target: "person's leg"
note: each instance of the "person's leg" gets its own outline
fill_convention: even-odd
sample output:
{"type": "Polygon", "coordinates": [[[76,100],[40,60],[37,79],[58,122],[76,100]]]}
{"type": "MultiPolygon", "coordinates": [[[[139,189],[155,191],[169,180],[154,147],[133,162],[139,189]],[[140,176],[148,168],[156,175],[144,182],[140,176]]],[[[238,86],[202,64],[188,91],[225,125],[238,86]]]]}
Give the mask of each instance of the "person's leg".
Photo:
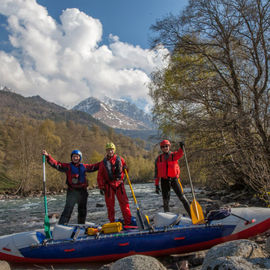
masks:
{"type": "Polygon", "coordinates": [[[87,212],[87,203],[88,193],[86,189],[83,189],[79,190],[80,194],[78,199],[78,224],[85,224],[87,212]]]}
{"type": "Polygon", "coordinates": [[[171,183],[172,187],[180,201],[181,201],[185,209],[189,216],[191,216],[190,211],[190,204],[185,195],[181,184],[179,179],[173,179],[171,183]]]}
{"type": "Polygon", "coordinates": [[[59,220],[58,224],[67,224],[69,222],[71,215],[73,211],[73,209],[77,201],[77,197],[75,191],[68,188],[66,196],[66,203],[63,211],[59,220]]]}
{"type": "Polygon", "coordinates": [[[107,208],[108,216],[108,218],[111,223],[114,222],[115,222],[115,192],[113,188],[112,189],[110,185],[107,185],[105,192],[105,200],[107,208]]]}
{"type": "Polygon", "coordinates": [[[161,178],[161,188],[163,200],[163,204],[164,212],[169,212],[169,208],[170,194],[170,181],[167,179],[165,179],[161,178]]]}
{"type": "Polygon", "coordinates": [[[131,222],[131,213],[128,199],[126,193],[124,185],[124,183],[117,188],[116,194],[119,204],[121,210],[125,225],[129,225],[131,222]]]}

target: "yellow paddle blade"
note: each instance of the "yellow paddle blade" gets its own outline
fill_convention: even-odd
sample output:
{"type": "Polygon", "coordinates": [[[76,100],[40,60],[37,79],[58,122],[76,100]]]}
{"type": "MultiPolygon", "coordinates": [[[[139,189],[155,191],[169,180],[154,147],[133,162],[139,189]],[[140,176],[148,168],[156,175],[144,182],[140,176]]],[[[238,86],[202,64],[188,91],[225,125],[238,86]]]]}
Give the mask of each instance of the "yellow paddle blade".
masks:
{"type": "Polygon", "coordinates": [[[204,223],[204,215],[202,209],[202,208],[198,202],[194,199],[191,204],[190,207],[192,223],[195,224],[204,223]]]}

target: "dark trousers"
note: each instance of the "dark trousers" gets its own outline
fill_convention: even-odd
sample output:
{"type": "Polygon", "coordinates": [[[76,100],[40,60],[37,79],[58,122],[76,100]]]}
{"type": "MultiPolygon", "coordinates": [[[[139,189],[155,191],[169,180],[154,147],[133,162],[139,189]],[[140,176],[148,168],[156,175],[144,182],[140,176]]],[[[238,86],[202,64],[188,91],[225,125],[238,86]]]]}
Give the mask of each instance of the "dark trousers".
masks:
{"type": "Polygon", "coordinates": [[[87,201],[88,193],[86,189],[72,189],[68,188],[66,196],[66,202],[65,206],[58,223],[61,224],[67,224],[69,221],[75,205],[76,203],[78,206],[78,224],[84,224],[86,219],[87,209],[87,201]]]}
{"type": "Polygon", "coordinates": [[[177,178],[173,178],[165,179],[161,178],[161,186],[163,201],[164,212],[169,212],[169,208],[170,194],[171,186],[174,191],[179,199],[182,203],[185,209],[189,216],[191,216],[190,211],[190,204],[186,197],[180,184],[178,179],[177,178]]]}

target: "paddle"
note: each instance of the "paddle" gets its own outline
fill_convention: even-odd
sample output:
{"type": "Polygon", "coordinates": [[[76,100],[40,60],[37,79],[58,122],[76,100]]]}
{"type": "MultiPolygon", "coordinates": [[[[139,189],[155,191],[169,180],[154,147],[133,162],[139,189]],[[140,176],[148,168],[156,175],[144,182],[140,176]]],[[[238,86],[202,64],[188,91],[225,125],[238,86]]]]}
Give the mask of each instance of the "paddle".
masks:
{"type": "Polygon", "coordinates": [[[186,164],[186,165],[189,177],[191,189],[192,191],[193,200],[190,206],[191,217],[193,225],[194,224],[196,224],[204,222],[204,217],[203,213],[202,208],[198,202],[196,200],[194,191],[192,182],[190,173],[187,159],[186,154],[185,148],[183,144],[183,148],[186,164]]]}
{"type": "Polygon", "coordinates": [[[44,229],[46,237],[47,238],[51,238],[50,224],[49,221],[47,205],[46,190],[46,179],[45,162],[45,155],[42,156],[43,164],[43,184],[44,200],[45,215],[44,220],[44,229]]]}
{"type": "Polygon", "coordinates": [[[136,221],[138,226],[140,230],[144,230],[151,229],[151,225],[149,223],[148,217],[143,214],[139,208],[134,192],[126,169],[124,169],[125,174],[127,178],[133,197],[137,210],[136,217],[136,221]]]}

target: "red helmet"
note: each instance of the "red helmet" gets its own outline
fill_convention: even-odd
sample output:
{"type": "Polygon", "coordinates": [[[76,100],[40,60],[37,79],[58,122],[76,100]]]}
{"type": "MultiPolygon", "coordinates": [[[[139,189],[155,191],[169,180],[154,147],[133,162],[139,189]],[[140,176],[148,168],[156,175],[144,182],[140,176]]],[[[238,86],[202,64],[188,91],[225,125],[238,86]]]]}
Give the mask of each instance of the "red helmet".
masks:
{"type": "Polygon", "coordinates": [[[170,147],[171,144],[169,140],[164,140],[160,142],[160,147],[165,145],[169,145],[170,147]]]}

